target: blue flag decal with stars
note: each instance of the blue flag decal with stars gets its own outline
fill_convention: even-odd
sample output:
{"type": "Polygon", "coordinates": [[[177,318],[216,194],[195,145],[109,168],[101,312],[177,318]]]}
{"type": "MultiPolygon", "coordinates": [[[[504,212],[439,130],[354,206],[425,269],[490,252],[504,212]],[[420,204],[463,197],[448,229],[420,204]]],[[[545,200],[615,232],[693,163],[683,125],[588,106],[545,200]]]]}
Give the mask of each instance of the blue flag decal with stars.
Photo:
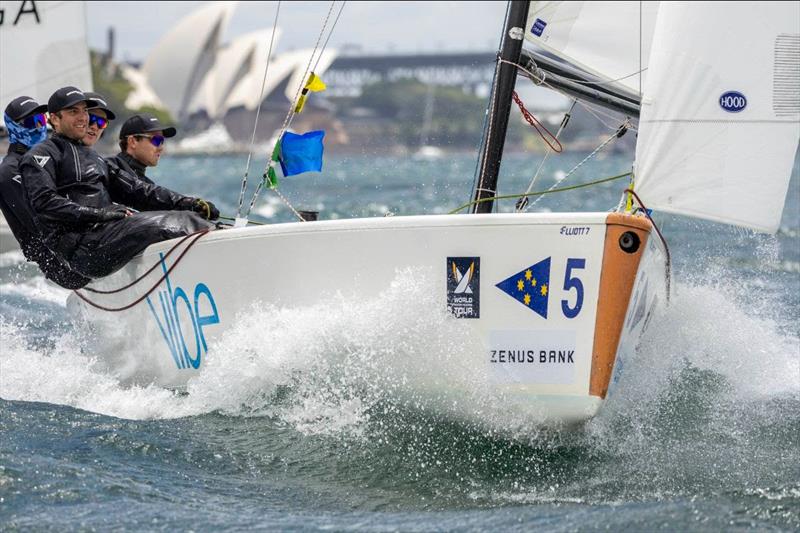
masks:
{"type": "Polygon", "coordinates": [[[548,307],[550,266],[551,258],[549,257],[515,274],[495,286],[533,311],[546,319],[548,307]]]}

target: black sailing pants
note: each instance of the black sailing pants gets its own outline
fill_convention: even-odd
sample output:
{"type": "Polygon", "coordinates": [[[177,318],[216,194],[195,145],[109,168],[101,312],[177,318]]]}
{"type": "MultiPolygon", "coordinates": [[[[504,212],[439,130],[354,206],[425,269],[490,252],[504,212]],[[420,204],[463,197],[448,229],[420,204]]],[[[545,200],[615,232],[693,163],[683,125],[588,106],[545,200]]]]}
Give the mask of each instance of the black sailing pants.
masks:
{"type": "Polygon", "coordinates": [[[76,243],[72,252],[61,249],[71,268],[77,272],[92,278],[104,277],[116,271],[151,244],[187,235],[201,230],[215,228],[214,224],[189,211],[149,211],[134,214],[123,219],[97,224],[82,234],[67,234],[62,237],[61,243],[72,241],[76,243]]]}

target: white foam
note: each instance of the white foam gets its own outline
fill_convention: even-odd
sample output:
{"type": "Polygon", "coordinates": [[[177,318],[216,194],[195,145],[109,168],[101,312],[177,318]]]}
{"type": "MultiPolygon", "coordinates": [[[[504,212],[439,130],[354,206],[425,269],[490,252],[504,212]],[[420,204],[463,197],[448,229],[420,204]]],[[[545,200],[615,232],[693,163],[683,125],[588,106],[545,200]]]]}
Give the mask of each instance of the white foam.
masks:
{"type": "Polygon", "coordinates": [[[58,305],[62,307],[66,305],[66,299],[70,292],[47,280],[40,275],[21,282],[13,282],[0,284],[0,293],[7,295],[15,295],[22,296],[29,299],[41,301],[58,305]]]}
{"type": "MultiPolygon", "coordinates": [[[[306,308],[283,308],[258,303],[211,347],[205,368],[182,396],[154,387],[124,387],[81,351],[81,339],[73,332],[55,340],[53,349],[33,349],[28,345],[34,326],[14,325],[0,320],[0,396],[9,400],[39,401],[70,406],[124,418],[169,418],[215,412],[236,416],[274,416],[305,433],[362,432],[376,410],[409,408],[465,421],[481,420],[494,428],[531,433],[531,424],[503,412],[503,403],[493,392],[482,359],[481,341],[473,337],[468,324],[450,317],[441,309],[441,296],[434,288],[432,272],[398,272],[389,289],[373,300],[358,301],[341,294],[306,308]]],[[[706,282],[680,283],[669,308],[658,311],[635,359],[627,364],[617,392],[590,431],[598,437],[611,430],[619,417],[652,417],[657,402],[687,365],[713,373],[726,383],[728,398],[743,402],[794,393],[800,388],[800,343],[792,325],[797,317],[786,317],[773,301],[753,297],[734,280],[712,285],[706,282]]],[[[65,291],[41,288],[41,279],[21,289],[26,295],[41,289],[40,298],[62,302],[65,291]]]]}

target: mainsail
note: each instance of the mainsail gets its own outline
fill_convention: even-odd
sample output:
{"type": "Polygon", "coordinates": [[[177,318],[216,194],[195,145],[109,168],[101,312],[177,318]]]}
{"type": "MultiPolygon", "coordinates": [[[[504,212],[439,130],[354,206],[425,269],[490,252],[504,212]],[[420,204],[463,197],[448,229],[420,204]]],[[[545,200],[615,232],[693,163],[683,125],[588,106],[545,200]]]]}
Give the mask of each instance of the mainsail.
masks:
{"type": "Polygon", "coordinates": [[[737,225],[773,234],[779,225],[800,134],[800,2],[725,3],[707,2],[661,3],[655,30],[639,126],[635,172],[636,191],[649,208],[737,225]]]}
{"type": "MultiPolygon", "coordinates": [[[[528,42],[600,78],[638,94],[640,89],[640,70],[646,69],[659,2],[600,1],[596,2],[572,1],[533,1],[530,6],[525,36],[528,42]]],[[[644,83],[644,71],[641,75],[641,87],[644,83]]]]}
{"type": "Polygon", "coordinates": [[[84,90],[92,90],[92,82],[90,60],[86,37],[86,11],[85,2],[42,1],[35,2],[5,1],[0,4],[2,8],[2,23],[0,27],[0,101],[3,107],[15,97],[26,95],[45,102],[56,89],[68,85],[76,86],[84,90]]]}

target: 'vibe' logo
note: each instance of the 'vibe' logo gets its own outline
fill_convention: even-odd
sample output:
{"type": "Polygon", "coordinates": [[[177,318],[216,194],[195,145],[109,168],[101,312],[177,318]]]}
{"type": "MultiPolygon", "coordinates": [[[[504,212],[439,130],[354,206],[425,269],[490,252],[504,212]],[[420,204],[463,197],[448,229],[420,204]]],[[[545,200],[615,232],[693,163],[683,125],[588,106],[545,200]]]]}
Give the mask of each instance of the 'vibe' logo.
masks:
{"type": "Polygon", "coordinates": [[[202,361],[202,357],[208,350],[203,328],[220,322],[217,306],[210,290],[204,283],[196,283],[191,300],[186,291],[180,285],[173,288],[168,275],[163,253],[161,256],[161,264],[165,277],[166,289],[158,293],[161,315],[157,311],[148,295],[147,302],[178,369],[199,368],[202,361]]]}

